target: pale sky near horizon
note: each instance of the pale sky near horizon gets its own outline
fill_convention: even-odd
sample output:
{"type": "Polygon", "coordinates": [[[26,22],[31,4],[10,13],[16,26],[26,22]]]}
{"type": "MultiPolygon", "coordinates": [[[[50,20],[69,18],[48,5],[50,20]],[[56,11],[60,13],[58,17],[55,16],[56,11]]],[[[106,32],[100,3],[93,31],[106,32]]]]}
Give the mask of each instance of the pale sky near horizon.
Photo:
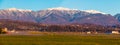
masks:
{"type": "Polygon", "coordinates": [[[120,0],[0,0],[0,9],[14,8],[23,9],[39,10],[47,9],[47,8],[62,7],[74,9],[85,10],[97,10],[102,12],[107,13],[114,15],[118,13],[120,13],[120,0]]]}

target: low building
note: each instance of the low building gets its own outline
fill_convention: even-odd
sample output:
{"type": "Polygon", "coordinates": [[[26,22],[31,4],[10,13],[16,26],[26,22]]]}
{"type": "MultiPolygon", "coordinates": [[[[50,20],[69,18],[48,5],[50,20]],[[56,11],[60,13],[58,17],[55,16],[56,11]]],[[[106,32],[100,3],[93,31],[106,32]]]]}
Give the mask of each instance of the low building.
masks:
{"type": "Polygon", "coordinates": [[[112,31],[112,34],[119,34],[119,31],[112,31]]]}
{"type": "Polygon", "coordinates": [[[92,32],[88,31],[87,34],[97,34],[99,32],[92,32]]]}
{"type": "Polygon", "coordinates": [[[89,32],[88,30],[87,34],[91,34],[90,30],[89,32]]]}

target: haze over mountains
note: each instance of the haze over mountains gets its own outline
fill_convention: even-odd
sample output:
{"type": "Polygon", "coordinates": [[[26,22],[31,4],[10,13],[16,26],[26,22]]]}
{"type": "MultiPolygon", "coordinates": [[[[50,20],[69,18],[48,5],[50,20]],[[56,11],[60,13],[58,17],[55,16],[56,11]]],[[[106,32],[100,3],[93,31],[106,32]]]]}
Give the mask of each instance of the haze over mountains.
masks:
{"type": "Polygon", "coordinates": [[[71,9],[59,7],[57,8],[49,8],[45,10],[34,11],[30,10],[25,10],[13,8],[8,9],[4,9],[0,10],[0,19],[5,19],[16,20],[28,22],[32,22],[44,24],[81,24],[88,23],[92,24],[105,25],[115,25],[119,24],[118,20],[109,14],[103,13],[99,11],[93,10],[87,10],[83,11],[75,9],[71,9]]]}

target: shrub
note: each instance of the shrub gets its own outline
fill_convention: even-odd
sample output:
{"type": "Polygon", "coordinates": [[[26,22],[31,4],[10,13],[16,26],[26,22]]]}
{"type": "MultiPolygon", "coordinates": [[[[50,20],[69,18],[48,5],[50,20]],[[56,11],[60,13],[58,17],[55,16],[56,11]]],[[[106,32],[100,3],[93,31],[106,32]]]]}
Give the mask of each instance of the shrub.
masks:
{"type": "Polygon", "coordinates": [[[0,28],[0,34],[6,34],[7,33],[7,29],[6,28],[4,29],[0,28]]]}

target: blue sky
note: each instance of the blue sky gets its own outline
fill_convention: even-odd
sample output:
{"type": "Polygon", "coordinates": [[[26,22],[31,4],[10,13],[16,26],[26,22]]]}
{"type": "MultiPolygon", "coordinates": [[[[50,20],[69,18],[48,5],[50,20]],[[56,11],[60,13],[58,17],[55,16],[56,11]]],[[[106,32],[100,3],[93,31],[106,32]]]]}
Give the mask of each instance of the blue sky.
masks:
{"type": "Polygon", "coordinates": [[[24,9],[39,10],[50,8],[59,7],[64,7],[73,9],[86,10],[97,10],[103,12],[108,13],[113,15],[117,13],[120,13],[120,0],[0,0],[0,9],[15,8],[24,9]]]}

